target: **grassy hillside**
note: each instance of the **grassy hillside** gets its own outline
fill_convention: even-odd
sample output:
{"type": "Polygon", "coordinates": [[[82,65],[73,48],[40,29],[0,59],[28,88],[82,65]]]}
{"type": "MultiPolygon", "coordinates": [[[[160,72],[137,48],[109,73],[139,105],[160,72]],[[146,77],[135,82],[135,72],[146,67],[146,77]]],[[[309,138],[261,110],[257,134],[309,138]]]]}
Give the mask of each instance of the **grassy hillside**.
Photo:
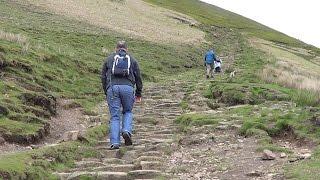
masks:
{"type": "Polygon", "coordinates": [[[278,43],[307,48],[319,52],[319,49],[312,46],[306,44],[298,40],[276,31],[254,21],[226,10],[220,8],[200,1],[190,0],[178,1],[180,0],[144,0],[147,2],[171,9],[185,14],[190,16],[194,18],[200,22],[205,25],[222,27],[227,28],[231,28],[237,30],[246,34],[254,36],[278,43]]]}
{"type": "MultiPolygon", "coordinates": [[[[213,46],[225,62],[224,67],[225,74],[218,77],[210,84],[204,95],[213,101],[207,103],[214,108],[221,105],[228,106],[243,104],[247,106],[223,113],[216,117],[199,114],[195,116],[184,115],[176,121],[186,126],[218,123],[218,118],[229,118],[234,114],[238,115],[243,123],[240,134],[248,136],[257,136],[262,139],[262,147],[274,147],[269,140],[290,128],[300,137],[318,141],[320,129],[315,124],[318,117],[320,97],[319,92],[319,77],[320,67],[319,62],[320,50],[241,16],[195,0],[144,0],[158,6],[149,6],[141,1],[133,1],[124,6],[122,1],[83,1],[78,7],[76,1],[68,1],[68,12],[61,8],[65,1],[34,0],[24,1],[0,0],[0,135],[9,142],[26,143],[33,143],[44,137],[49,132],[48,119],[56,114],[57,98],[69,99],[80,104],[86,114],[93,114],[92,109],[105,98],[100,83],[100,69],[106,55],[112,52],[117,41],[123,39],[128,41],[130,51],[139,61],[144,82],[165,82],[169,79],[184,81],[202,77],[202,56],[206,49],[213,46]],[[133,21],[140,18],[144,20],[140,27],[130,26],[130,31],[114,29],[107,20],[108,15],[116,16],[124,22],[133,21]],[[131,14],[129,20],[117,14],[107,14],[102,7],[130,8],[137,7],[133,2],[138,2],[149,13],[142,14],[139,8],[131,14]],[[143,32],[147,24],[153,24],[152,28],[147,30],[147,37],[143,32]],[[236,71],[236,78],[228,78],[231,71],[236,71]],[[279,110],[272,108],[276,104],[279,110]],[[94,2],[101,3],[98,7],[94,2]],[[177,79],[178,75],[183,79],[177,79]]],[[[90,155],[90,145],[78,143],[68,143],[64,146],[14,155],[0,157],[0,174],[36,178],[45,177],[51,170],[71,166],[74,159],[90,155]],[[48,157],[59,159],[51,163],[44,161],[48,157]],[[27,162],[33,158],[33,168],[28,167],[27,162]]],[[[287,173],[294,178],[312,177],[320,161],[317,152],[313,160],[294,167],[288,167],[287,173]],[[306,168],[304,174],[299,171],[310,166],[310,171],[306,168]]],[[[101,126],[94,134],[92,139],[105,135],[101,126]]],[[[196,88],[196,84],[190,84],[192,92],[196,88]]],[[[187,100],[182,106],[188,107],[187,100]]]]}
{"type": "Polygon", "coordinates": [[[57,14],[85,22],[89,24],[125,34],[132,37],[158,42],[174,43],[197,44],[203,40],[204,33],[198,29],[190,27],[189,24],[197,24],[193,19],[185,15],[162,8],[158,6],[151,6],[142,1],[105,1],[101,0],[89,1],[81,1],[81,2],[74,0],[67,1],[59,0],[54,1],[48,0],[28,0],[29,3],[57,14]]]}
{"type": "Polygon", "coordinates": [[[26,3],[22,1],[2,1],[0,6],[1,16],[0,47],[1,83],[0,81],[1,117],[0,132],[10,142],[35,142],[48,132],[46,120],[55,113],[56,103],[56,98],[67,98],[79,103],[84,107],[87,113],[99,102],[103,100],[103,95],[99,79],[101,66],[107,54],[112,52],[116,42],[120,39],[127,39],[132,54],[140,61],[144,80],[155,81],[162,76],[170,75],[174,72],[184,71],[184,65],[198,66],[201,53],[198,47],[183,45],[179,46],[171,45],[164,45],[134,38],[130,38],[126,35],[65,17],[46,12],[45,10],[26,3]]]}

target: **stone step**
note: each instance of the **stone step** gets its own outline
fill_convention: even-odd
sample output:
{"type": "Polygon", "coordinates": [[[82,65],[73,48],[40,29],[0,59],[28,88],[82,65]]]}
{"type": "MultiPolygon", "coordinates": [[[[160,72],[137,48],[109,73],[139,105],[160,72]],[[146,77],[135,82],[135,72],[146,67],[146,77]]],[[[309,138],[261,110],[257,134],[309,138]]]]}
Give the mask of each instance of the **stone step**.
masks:
{"type": "Polygon", "coordinates": [[[101,171],[118,172],[126,172],[135,170],[135,166],[132,164],[121,164],[123,165],[115,164],[108,164],[108,165],[92,168],[92,171],[101,171]]]}
{"type": "Polygon", "coordinates": [[[167,116],[163,117],[166,118],[168,120],[174,120],[178,118],[180,116],[167,116]]]}
{"type": "Polygon", "coordinates": [[[83,172],[81,171],[90,172],[104,171],[113,172],[126,172],[134,170],[141,169],[136,167],[132,164],[102,164],[104,165],[96,166],[90,166],[78,168],[74,168],[67,171],[67,172],[71,173],[76,172],[83,172]]]}
{"type": "Polygon", "coordinates": [[[177,128],[177,126],[173,126],[157,125],[153,125],[155,126],[151,128],[149,127],[135,127],[134,131],[136,132],[134,133],[141,132],[149,132],[149,133],[162,131],[165,130],[169,130],[171,131],[177,128]],[[172,129],[172,130],[169,129],[173,128],[172,129]]]}
{"type": "Polygon", "coordinates": [[[104,164],[126,164],[126,161],[118,158],[103,158],[102,161],[104,164]]]}
{"type": "Polygon", "coordinates": [[[91,161],[102,162],[101,158],[82,158],[81,161],[91,161]]]}
{"type": "MultiPolygon", "coordinates": [[[[135,138],[136,138],[140,137],[139,138],[152,136],[159,136],[159,138],[163,138],[175,135],[172,132],[171,130],[171,132],[159,133],[159,131],[147,131],[141,132],[139,131],[134,134],[135,138]]],[[[147,138],[143,138],[145,139],[147,138]]]]}
{"type": "Polygon", "coordinates": [[[123,172],[112,172],[102,171],[94,172],[82,171],[80,172],[75,172],[70,175],[67,179],[70,180],[76,180],[81,179],[82,176],[89,177],[93,178],[91,179],[106,180],[127,180],[128,178],[127,173],[123,172]]]}
{"type": "Polygon", "coordinates": [[[157,112],[153,111],[155,112],[145,112],[142,114],[140,114],[146,117],[159,118],[157,117],[161,116],[161,112],[157,112]]]}
{"type": "Polygon", "coordinates": [[[142,136],[136,137],[137,144],[141,145],[146,144],[154,144],[165,143],[169,143],[173,142],[172,138],[175,136],[171,135],[163,135],[159,134],[159,135],[154,134],[156,135],[152,135],[142,136]],[[143,141],[139,141],[140,138],[144,140],[143,141]]]}
{"type": "Polygon", "coordinates": [[[72,173],[61,172],[63,173],[53,172],[55,173],[51,173],[56,176],[61,180],[67,180],[68,178],[72,173]]]}
{"type": "Polygon", "coordinates": [[[121,158],[122,154],[120,150],[120,149],[113,150],[109,150],[108,147],[106,147],[104,148],[106,149],[102,148],[99,150],[102,157],[105,158],[121,158]]]}
{"type": "Polygon", "coordinates": [[[109,145],[110,141],[108,138],[107,140],[99,141],[97,142],[96,146],[109,146],[110,144],[109,145]]]}
{"type": "MultiPolygon", "coordinates": [[[[149,135],[151,132],[147,132],[147,131],[141,132],[141,131],[138,131],[134,133],[133,136],[137,137],[146,136],[149,135]]],[[[152,131],[152,132],[154,132],[152,131]]]]}
{"type": "Polygon", "coordinates": [[[150,138],[151,139],[170,139],[175,135],[173,134],[148,134],[150,135],[146,135],[143,137],[148,139],[150,138]]]}
{"type": "Polygon", "coordinates": [[[176,107],[180,107],[180,103],[174,102],[164,102],[166,103],[158,104],[154,107],[159,109],[160,107],[161,109],[164,108],[176,107]]]}
{"type": "Polygon", "coordinates": [[[147,124],[145,123],[141,124],[143,123],[139,124],[135,124],[134,127],[136,129],[142,128],[145,129],[155,129],[155,125],[147,124]]]}
{"type": "Polygon", "coordinates": [[[152,144],[167,143],[172,143],[174,140],[170,138],[165,138],[167,139],[161,138],[150,138],[152,144]]]}
{"type": "Polygon", "coordinates": [[[164,130],[153,131],[154,134],[171,134],[177,130],[174,129],[162,129],[164,130]]]}
{"type": "Polygon", "coordinates": [[[98,172],[97,175],[97,180],[127,180],[128,178],[128,174],[124,172],[98,172]]]}
{"type": "Polygon", "coordinates": [[[162,153],[158,151],[149,151],[141,153],[141,156],[154,156],[161,157],[162,153]]]}
{"type": "Polygon", "coordinates": [[[162,151],[168,148],[169,144],[165,143],[160,143],[162,144],[146,144],[145,151],[162,151]]]}
{"type": "Polygon", "coordinates": [[[163,169],[162,164],[160,161],[142,161],[141,160],[140,165],[143,171],[144,170],[161,170],[163,169]]]}
{"type": "Polygon", "coordinates": [[[128,172],[128,178],[131,179],[147,179],[161,177],[162,175],[161,171],[155,170],[134,170],[136,171],[132,171],[128,172]]]}
{"type": "Polygon", "coordinates": [[[144,151],[145,149],[145,145],[139,145],[134,143],[133,148],[135,150],[140,151],[144,151]]]}
{"type": "Polygon", "coordinates": [[[135,161],[137,162],[146,161],[161,161],[164,159],[162,157],[156,156],[142,156],[138,157],[135,161]]]}
{"type": "Polygon", "coordinates": [[[135,158],[136,159],[138,156],[138,152],[135,150],[132,150],[125,152],[123,156],[121,158],[124,160],[128,162],[133,162],[135,158]]]}
{"type": "Polygon", "coordinates": [[[161,112],[161,115],[168,116],[177,116],[175,117],[181,116],[182,113],[180,112],[161,112]]]}
{"type": "Polygon", "coordinates": [[[148,139],[138,139],[134,141],[134,144],[137,145],[153,145],[162,144],[166,144],[174,142],[174,140],[170,138],[158,138],[150,136],[151,137],[143,137],[148,139]]]}
{"type": "Polygon", "coordinates": [[[138,138],[134,141],[134,145],[142,145],[152,143],[152,141],[148,139],[140,138],[142,139],[138,138]]]}
{"type": "Polygon", "coordinates": [[[97,161],[79,161],[75,163],[76,168],[81,168],[79,169],[84,168],[93,167],[104,166],[105,164],[101,162],[97,161]]]}

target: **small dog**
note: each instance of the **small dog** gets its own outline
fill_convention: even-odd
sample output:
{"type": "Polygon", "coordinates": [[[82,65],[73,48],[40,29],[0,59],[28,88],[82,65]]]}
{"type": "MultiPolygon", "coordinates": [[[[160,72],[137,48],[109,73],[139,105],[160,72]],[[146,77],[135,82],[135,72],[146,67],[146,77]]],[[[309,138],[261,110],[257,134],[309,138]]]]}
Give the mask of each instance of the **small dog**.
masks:
{"type": "Polygon", "coordinates": [[[231,78],[235,77],[236,71],[232,71],[229,76],[231,78]]]}

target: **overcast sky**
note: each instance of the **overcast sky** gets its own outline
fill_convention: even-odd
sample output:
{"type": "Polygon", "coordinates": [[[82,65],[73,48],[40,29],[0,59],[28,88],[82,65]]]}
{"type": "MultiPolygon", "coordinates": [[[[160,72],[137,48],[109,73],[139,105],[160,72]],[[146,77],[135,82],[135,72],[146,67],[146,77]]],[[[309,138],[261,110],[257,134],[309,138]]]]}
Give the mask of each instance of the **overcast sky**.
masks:
{"type": "Polygon", "coordinates": [[[305,42],[311,44],[320,48],[320,1],[316,0],[201,0],[203,1],[220,7],[244,16],[259,22],[272,28],[282,32],[305,42]]]}

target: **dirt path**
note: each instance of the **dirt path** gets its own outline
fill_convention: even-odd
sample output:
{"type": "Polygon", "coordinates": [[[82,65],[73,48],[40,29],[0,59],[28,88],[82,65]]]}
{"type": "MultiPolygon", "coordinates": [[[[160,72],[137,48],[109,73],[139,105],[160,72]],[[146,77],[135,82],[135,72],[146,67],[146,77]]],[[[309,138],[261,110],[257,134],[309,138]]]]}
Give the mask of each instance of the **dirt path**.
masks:
{"type": "Polygon", "coordinates": [[[65,138],[64,135],[69,132],[83,132],[90,126],[99,125],[101,118],[98,116],[88,116],[84,115],[79,105],[78,105],[70,100],[60,99],[57,103],[57,115],[53,117],[49,120],[50,128],[50,134],[39,142],[35,144],[25,145],[10,143],[5,142],[4,144],[0,145],[0,154],[13,153],[30,150],[34,148],[38,148],[44,146],[49,146],[54,145],[60,142],[65,138]]]}
{"type": "MultiPolygon", "coordinates": [[[[77,179],[83,176],[88,177],[102,179],[152,179],[162,177],[165,179],[283,179],[283,166],[288,162],[288,158],[281,158],[277,157],[276,160],[264,161],[261,158],[262,154],[256,151],[259,146],[258,142],[253,138],[246,138],[238,135],[238,129],[241,123],[240,121],[230,122],[221,121],[217,127],[209,125],[198,127],[194,127],[185,134],[180,132],[179,129],[173,122],[183,111],[180,106],[180,103],[186,94],[186,90],[191,82],[184,83],[173,83],[168,86],[162,86],[155,84],[148,87],[144,96],[144,102],[135,108],[135,129],[133,137],[134,141],[134,146],[130,147],[123,147],[119,150],[108,150],[109,145],[109,141],[101,141],[96,148],[100,150],[101,158],[93,158],[83,159],[76,163],[76,167],[65,172],[57,172],[61,179],[77,179]]],[[[193,108],[198,110],[197,105],[203,105],[204,99],[195,97],[201,95],[198,93],[192,93],[192,99],[199,99],[193,102],[193,108]]],[[[228,108],[219,110],[220,112],[228,108]]]]}

